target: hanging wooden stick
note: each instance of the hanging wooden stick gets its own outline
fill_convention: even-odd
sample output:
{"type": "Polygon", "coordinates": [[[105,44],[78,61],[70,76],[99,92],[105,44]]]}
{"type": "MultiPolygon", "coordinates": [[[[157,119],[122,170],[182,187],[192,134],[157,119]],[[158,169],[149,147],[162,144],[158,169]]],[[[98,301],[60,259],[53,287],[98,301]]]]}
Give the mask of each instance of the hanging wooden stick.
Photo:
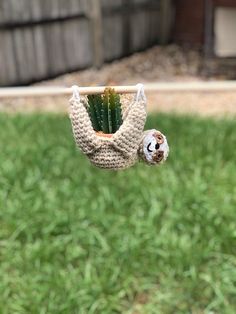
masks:
{"type": "MultiPolygon", "coordinates": [[[[6,98],[25,97],[50,96],[71,95],[73,91],[72,88],[58,87],[50,86],[52,87],[45,86],[43,87],[24,87],[0,88],[0,98],[6,98]]],[[[104,86],[96,86],[92,87],[80,87],[79,89],[80,95],[102,94],[104,91],[106,87],[104,86]]],[[[133,93],[137,92],[137,88],[134,84],[134,86],[115,86],[113,87],[117,93],[125,94],[129,93],[133,93]]]]}
{"type": "MultiPolygon", "coordinates": [[[[145,92],[155,93],[156,92],[160,93],[179,92],[226,92],[230,91],[232,92],[236,92],[236,81],[211,81],[206,82],[200,81],[202,82],[181,82],[161,83],[163,82],[155,83],[148,83],[144,85],[145,92]]],[[[0,88],[0,98],[33,97],[54,96],[67,95],[72,95],[72,88],[59,87],[49,86],[44,86],[42,87],[18,87],[0,88]]],[[[80,95],[102,94],[106,87],[104,86],[95,86],[93,87],[79,87],[80,95]]],[[[137,86],[135,85],[133,86],[112,86],[116,92],[121,94],[136,93],[137,91],[137,86]]]]}

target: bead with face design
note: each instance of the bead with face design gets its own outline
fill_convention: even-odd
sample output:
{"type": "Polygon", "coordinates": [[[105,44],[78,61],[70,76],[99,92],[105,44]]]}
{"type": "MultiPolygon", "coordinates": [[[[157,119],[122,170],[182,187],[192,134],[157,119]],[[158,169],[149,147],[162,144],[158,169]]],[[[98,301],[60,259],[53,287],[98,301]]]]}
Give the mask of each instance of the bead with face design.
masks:
{"type": "Polygon", "coordinates": [[[154,129],[153,130],[149,130],[144,132],[144,134],[142,142],[140,148],[139,153],[141,157],[146,163],[154,165],[159,164],[163,162],[167,159],[169,151],[169,147],[166,138],[161,132],[154,129]]]}

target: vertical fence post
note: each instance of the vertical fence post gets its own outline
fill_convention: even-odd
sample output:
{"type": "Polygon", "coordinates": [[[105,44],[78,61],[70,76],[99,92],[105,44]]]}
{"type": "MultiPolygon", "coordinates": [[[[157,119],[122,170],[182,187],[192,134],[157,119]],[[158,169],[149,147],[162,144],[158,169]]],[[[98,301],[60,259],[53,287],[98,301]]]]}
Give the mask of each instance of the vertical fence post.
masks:
{"type": "Polygon", "coordinates": [[[122,6],[124,10],[122,13],[122,17],[123,31],[122,29],[123,35],[123,56],[129,55],[131,52],[132,43],[131,34],[131,17],[132,9],[134,8],[135,4],[130,2],[132,1],[130,0],[123,0],[122,2],[122,6]]]}
{"type": "Polygon", "coordinates": [[[214,18],[214,9],[213,0],[205,0],[204,5],[205,3],[204,12],[204,24],[205,22],[204,31],[204,51],[203,49],[204,54],[203,73],[206,77],[208,77],[214,73],[213,66],[214,68],[212,61],[211,63],[211,59],[214,55],[214,32],[213,28],[214,18]]]}
{"type": "Polygon", "coordinates": [[[213,53],[214,40],[213,39],[213,19],[214,21],[213,12],[214,14],[213,1],[211,0],[206,0],[205,3],[205,10],[204,14],[205,22],[204,45],[204,53],[206,58],[212,57],[213,53]]]}
{"type": "Polygon", "coordinates": [[[99,68],[101,67],[104,61],[103,37],[102,13],[102,8],[101,1],[99,0],[89,0],[88,11],[89,9],[88,16],[89,16],[91,25],[93,42],[93,63],[94,67],[99,68]]]}
{"type": "Polygon", "coordinates": [[[172,21],[172,2],[169,0],[161,0],[160,5],[160,14],[161,18],[160,33],[160,43],[163,44],[167,44],[170,38],[170,33],[172,21]]]}

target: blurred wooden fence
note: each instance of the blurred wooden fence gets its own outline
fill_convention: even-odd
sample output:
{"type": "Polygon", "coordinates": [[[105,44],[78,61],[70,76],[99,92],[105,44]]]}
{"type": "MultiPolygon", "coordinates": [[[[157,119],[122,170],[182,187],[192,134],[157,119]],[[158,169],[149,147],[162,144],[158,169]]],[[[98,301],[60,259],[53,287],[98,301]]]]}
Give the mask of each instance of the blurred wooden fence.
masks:
{"type": "Polygon", "coordinates": [[[0,86],[25,84],[55,76],[60,74],[94,65],[99,66],[104,62],[113,60],[143,49],[157,43],[164,43],[168,41],[171,22],[171,0],[47,0],[0,0],[0,86]]]}

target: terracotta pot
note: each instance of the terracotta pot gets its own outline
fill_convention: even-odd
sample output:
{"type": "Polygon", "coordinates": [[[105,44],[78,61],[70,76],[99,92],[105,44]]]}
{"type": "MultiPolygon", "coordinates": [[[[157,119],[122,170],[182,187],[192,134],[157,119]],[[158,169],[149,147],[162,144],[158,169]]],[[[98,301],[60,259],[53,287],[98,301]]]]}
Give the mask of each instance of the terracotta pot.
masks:
{"type": "Polygon", "coordinates": [[[107,134],[100,131],[95,133],[97,134],[96,135],[101,137],[110,138],[111,138],[113,134],[107,134]]]}

